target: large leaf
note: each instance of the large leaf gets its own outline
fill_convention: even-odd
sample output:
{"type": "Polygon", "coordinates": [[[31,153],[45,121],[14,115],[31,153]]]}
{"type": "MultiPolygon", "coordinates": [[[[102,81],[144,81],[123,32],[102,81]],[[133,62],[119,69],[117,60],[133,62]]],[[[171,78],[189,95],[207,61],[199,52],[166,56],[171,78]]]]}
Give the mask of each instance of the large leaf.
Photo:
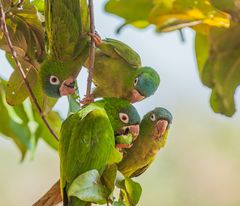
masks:
{"type": "MultiPolygon", "coordinates": [[[[26,152],[30,151],[33,158],[38,141],[41,137],[51,148],[58,150],[58,142],[52,135],[42,120],[39,113],[34,106],[32,106],[29,100],[22,103],[16,106],[10,106],[6,103],[5,98],[6,82],[0,78],[0,114],[1,112],[0,119],[0,134],[1,134],[12,139],[20,150],[22,154],[22,159],[24,159],[26,152]]],[[[45,114],[45,115],[51,127],[56,134],[59,135],[59,131],[61,126],[61,118],[57,112],[52,111],[45,114]]]]}
{"type": "MultiPolygon", "coordinates": [[[[44,39],[44,32],[42,24],[38,17],[38,13],[37,10],[33,4],[31,4],[29,0],[25,0],[21,8],[14,6],[8,7],[4,7],[8,12],[6,16],[6,21],[10,36],[14,46],[16,47],[15,39],[22,34],[21,38],[18,42],[18,48],[24,50],[28,58],[32,59],[36,59],[40,61],[42,60],[45,54],[44,39]],[[23,46],[19,46],[19,42],[23,46]],[[24,44],[25,41],[28,44],[24,44]]],[[[8,46],[3,38],[0,43],[2,49],[9,51],[8,46]]]]}
{"type": "MultiPolygon", "coordinates": [[[[236,89],[240,83],[240,37],[239,39],[240,31],[240,26],[236,25],[227,30],[223,29],[213,29],[210,33],[208,39],[210,49],[209,50],[209,55],[207,60],[203,66],[203,62],[199,64],[200,68],[200,75],[203,83],[212,89],[211,102],[212,107],[215,112],[224,114],[228,116],[232,116],[235,112],[235,107],[234,96],[236,89]]],[[[200,44],[196,44],[196,50],[200,52],[200,44]]]]}
{"type": "Polygon", "coordinates": [[[196,1],[188,0],[125,0],[109,0],[107,3],[105,8],[107,12],[117,15],[125,19],[125,23],[122,25],[130,24],[134,26],[139,28],[143,28],[151,24],[154,24],[158,32],[170,31],[187,27],[192,27],[203,32],[207,31],[209,27],[229,27],[230,23],[230,17],[228,14],[221,11],[217,9],[212,6],[209,0],[194,0],[196,1]]]}
{"type": "Polygon", "coordinates": [[[13,112],[13,108],[12,108],[6,104],[5,99],[5,90],[4,81],[0,79],[0,114],[1,112],[0,121],[0,133],[3,135],[12,139],[21,152],[22,156],[22,159],[24,159],[26,153],[29,148],[31,143],[31,138],[30,131],[28,127],[27,122],[28,118],[22,106],[16,107],[14,108],[16,112],[16,113],[13,112]],[[20,118],[20,121],[22,118],[22,122],[18,122],[14,121],[13,115],[18,116],[15,114],[18,114],[20,118]]]}
{"type": "Polygon", "coordinates": [[[229,27],[230,24],[229,15],[214,8],[208,0],[194,0],[196,1],[188,0],[177,0],[173,1],[171,6],[168,2],[166,6],[166,0],[157,0],[157,3],[155,7],[149,17],[149,21],[157,26],[157,31],[170,31],[183,28],[188,26],[193,28],[204,32],[209,27],[229,27]]]}
{"type": "Polygon", "coordinates": [[[105,204],[107,201],[108,195],[108,191],[101,182],[100,180],[100,176],[97,170],[91,170],[87,172],[83,174],[82,174],[75,179],[71,185],[68,191],[68,196],[74,196],[84,201],[89,202],[100,204],[105,204]]]}
{"type": "MultiPolygon", "coordinates": [[[[8,103],[8,104],[13,106],[21,104],[29,95],[29,92],[21,75],[19,71],[15,69],[14,71],[11,75],[7,85],[6,92],[6,99],[8,103]]],[[[37,81],[37,76],[38,74],[36,69],[33,65],[21,58],[21,60],[19,57],[19,60],[21,64],[28,81],[32,89],[34,87],[37,81]]],[[[14,67],[15,68],[15,64],[14,67]]]]}

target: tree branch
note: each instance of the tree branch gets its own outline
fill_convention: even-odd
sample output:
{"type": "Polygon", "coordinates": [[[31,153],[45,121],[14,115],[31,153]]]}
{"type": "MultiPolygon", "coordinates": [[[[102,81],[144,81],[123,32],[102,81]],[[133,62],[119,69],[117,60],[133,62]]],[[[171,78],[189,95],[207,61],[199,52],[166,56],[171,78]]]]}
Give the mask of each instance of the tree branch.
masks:
{"type": "Polygon", "coordinates": [[[24,72],[20,62],[19,61],[17,57],[17,55],[13,47],[12,41],[11,41],[6,23],[5,16],[5,14],[1,0],[0,1],[0,21],[1,29],[4,35],[4,37],[6,40],[8,46],[15,62],[17,70],[18,70],[23,80],[35,105],[43,121],[51,133],[57,141],[59,140],[57,136],[49,124],[45,116],[44,115],[42,110],[39,104],[38,103],[36,98],[28,81],[25,73],[24,72]]]}
{"type": "MultiPolygon", "coordinates": [[[[89,99],[90,99],[91,95],[91,89],[93,74],[94,69],[95,55],[95,43],[92,35],[91,37],[90,54],[89,73],[87,81],[87,83],[86,98],[89,99]]],[[[93,0],[88,0],[89,6],[90,24],[90,33],[93,34],[95,33],[95,28],[94,15],[93,0]]]]}

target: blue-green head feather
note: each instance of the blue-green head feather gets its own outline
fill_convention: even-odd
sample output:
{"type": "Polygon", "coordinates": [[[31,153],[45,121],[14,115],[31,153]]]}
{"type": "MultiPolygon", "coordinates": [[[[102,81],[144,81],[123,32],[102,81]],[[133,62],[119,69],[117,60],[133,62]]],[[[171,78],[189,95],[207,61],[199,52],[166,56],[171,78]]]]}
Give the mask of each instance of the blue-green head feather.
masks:
{"type": "Polygon", "coordinates": [[[160,77],[156,71],[153,68],[149,67],[142,67],[138,69],[138,75],[136,80],[135,78],[135,87],[136,89],[142,96],[147,97],[148,97],[154,94],[158,87],[160,83],[160,77]]]}

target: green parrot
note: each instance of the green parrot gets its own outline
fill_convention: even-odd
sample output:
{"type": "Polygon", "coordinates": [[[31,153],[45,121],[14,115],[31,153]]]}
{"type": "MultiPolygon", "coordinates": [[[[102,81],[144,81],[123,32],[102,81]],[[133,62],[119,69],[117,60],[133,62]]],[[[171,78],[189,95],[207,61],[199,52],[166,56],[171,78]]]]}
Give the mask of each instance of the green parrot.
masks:
{"type": "Polygon", "coordinates": [[[89,46],[90,38],[88,34],[89,32],[89,25],[88,6],[86,0],[45,0],[45,23],[47,38],[47,48],[48,48],[46,60],[41,64],[40,73],[41,81],[43,89],[48,96],[57,98],[65,95],[74,94],[74,82],[89,54],[89,46]]]}
{"type": "Polygon", "coordinates": [[[115,137],[125,134],[126,135],[130,134],[134,137],[138,136],[140,119],[138,112],[128,101],[115,98],[108,98],[90,104],[76,113],[71,115],[63,122],[61,130],[59,146],[60,164],[60,176],[61,188],[64,205],[67,205],[71,203],[72,206],[78,206],[87,205],[89,204],[74,197],[68,198],[67,196],[67,192],[72,182],[80,175],[95,168],[101,175],[114,153],[120,154],[115,147],[115,137]]]}
{"type": "MultiPolygon", "coordinates": [[[[154,94],[158,87],[160,83],[160,78],[157,72],[153,68],[149,67],[141,67],[141,60],[139,55],[132,49],[128,46],[122,42],[117,40],[108,38],[103,40],[96,34],[93,37],[95,41],[97,47],[96,51],[95,64],[93,75],[93,81],[96,87],[92,94],[93,98],[104,97],[114,97],[126,99],[131,102],[134,103],[139,101],[154,94]]],[[[87,68],[89,63],[87,60],[86,66],[87,68]]]]}
{"type": "Polygon", "coordinates": [[[165,146],[168,134],[169,126],[171,123],[173,118],[170,112],[164,108],[158,107],[146,114],[143,118],[140,125],[140,133],[138,137],[131,148],[125,151],[122,161],[118,165],[118,169],[124,176],[129,177],[135,177],[140,175],[147,170],[147,169],[154,160],[159,150],[165,146]]]}

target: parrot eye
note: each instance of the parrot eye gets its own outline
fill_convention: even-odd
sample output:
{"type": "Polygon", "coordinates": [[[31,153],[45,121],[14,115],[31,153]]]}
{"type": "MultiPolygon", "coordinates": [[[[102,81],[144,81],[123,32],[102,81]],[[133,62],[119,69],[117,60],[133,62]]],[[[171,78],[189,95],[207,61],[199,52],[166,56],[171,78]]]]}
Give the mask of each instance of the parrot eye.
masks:
{"type": "Polygon", "coordinates": [[[129,118],[127,114],[123,113],[121,113],[120,112],[119,117],[122,122],[127,124],[129,122],[129,118]]]}
{"type": "Polygon", "coordinates": [[[154,121],[156,120],[156,118],[155,114],[152,114],[150,117],[151,120],[154,121]]]}
{"type": "Polygon", "coordinates": [[[52,75],[51,77],[50,75],[50,83],[53,85],[59,85],[60,83],[59,79],[58,78],[58,77],[52,75]]]}
{"type": "Polygon", "coordinates": [[[134,81],[134,86],[136,86],[138,82],[138,76],[134,81]]]}

